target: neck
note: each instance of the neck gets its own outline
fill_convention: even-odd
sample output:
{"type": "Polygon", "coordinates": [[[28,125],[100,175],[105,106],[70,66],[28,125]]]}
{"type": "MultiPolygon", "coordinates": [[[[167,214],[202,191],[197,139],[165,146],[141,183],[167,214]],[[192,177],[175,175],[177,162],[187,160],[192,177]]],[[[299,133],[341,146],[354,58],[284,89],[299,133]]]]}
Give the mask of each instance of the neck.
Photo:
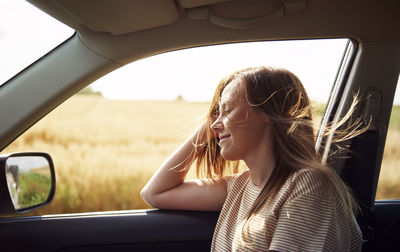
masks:
{"type": "Polygon", "coordinates": [[[266,184],[270,177],[272,173],[275,166],[276,160],[274,153],[274,149],[272,140],[272,133],[270,128],[266,128],[265,132],[260,137],[259,142],[250,150],[244,155],[243,159],[250,171],[251,177],[254,184],[262,187],[266,184]]]}
{"type": "Polygon", "coordinates": [[[275,162],[276,162],[275,158],[271,157],[266,157],[265,159],[261,160],[245,161],[246,164],[250,171],[251,178],[254,184],[258,186],[262,187],[266,184],[270,177],[275,167],[275,162]]]}
{"type": "Polygon", "coordinates": [[[254,184],[258,186],[263,186],[266,184],[272,173],[274,168],[275,168],[276,158],[273,151],[272,145],[273,144],[269,141],[262,144],[243,159],[250,171],[251,177],[254,184]]]}

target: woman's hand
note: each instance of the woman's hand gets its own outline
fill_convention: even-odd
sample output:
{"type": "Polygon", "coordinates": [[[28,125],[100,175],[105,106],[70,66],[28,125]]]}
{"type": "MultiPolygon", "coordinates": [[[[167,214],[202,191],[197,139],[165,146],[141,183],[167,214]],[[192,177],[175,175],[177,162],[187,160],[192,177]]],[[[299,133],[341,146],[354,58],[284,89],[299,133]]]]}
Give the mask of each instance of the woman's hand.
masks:
{"type": "MultiPolygon", "coordinates": [[[[207,131],[209,131],[209,123],[205,122],[173,153],[167,159],[161,166],[141,191],[142,198],[153,207],[171,209],[196,210],[205,210],[212,211],[221,209],[226,197],[226,189],[229,178],[209,179],[198,179],[189,181],[185,181],[189,166],[196,158],[200,148],[204,148],[207,138],[207,131]]],[[[213,134],[211,137],[215,137],[213,134]]]]}

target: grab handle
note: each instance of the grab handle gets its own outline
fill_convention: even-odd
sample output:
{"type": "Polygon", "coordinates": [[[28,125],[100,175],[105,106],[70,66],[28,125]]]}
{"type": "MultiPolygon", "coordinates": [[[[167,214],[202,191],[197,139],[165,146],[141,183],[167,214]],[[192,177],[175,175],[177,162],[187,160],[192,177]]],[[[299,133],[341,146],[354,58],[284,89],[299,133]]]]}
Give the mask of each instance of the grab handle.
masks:
{"type": "Polygon", "coordinates": [[[234,29],[245,29],[258,28],[267,25],[276,21],[284,17],[286,10],[284,2],[282,0],[282,5],[278,10],[273,13],[264,16],[252,18],[239,19],[222,17],[215,15],[210,9],[208,12],[208,18],[209,22],[222,27],[234,29]]]}

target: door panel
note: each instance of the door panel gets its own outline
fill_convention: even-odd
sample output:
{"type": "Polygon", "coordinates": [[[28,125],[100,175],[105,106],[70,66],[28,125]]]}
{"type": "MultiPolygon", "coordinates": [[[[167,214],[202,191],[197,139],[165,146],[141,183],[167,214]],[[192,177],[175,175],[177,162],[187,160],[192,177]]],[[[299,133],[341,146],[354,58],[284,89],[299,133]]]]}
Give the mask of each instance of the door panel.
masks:
{"type": "Polygon", "coordinates": [[[374,216],[374,224],[375,238],[371,245],[370,251],[400,251],[400,200],[384,201],[376,201],[373,214],[374,216]]]}
{"type": "Polygon", "coordinates": [[[55,251],[71,252],[82,251],[181,251],[209,251],[218,213],[214,212],[167,211],[163,210],[148,210],[146,211],[137,211],[84,214],[60,215],[37,217],[31,217],[13,218],[0,220],[0,243],[2,247],[6,247],[8,251],[55,251]]]}

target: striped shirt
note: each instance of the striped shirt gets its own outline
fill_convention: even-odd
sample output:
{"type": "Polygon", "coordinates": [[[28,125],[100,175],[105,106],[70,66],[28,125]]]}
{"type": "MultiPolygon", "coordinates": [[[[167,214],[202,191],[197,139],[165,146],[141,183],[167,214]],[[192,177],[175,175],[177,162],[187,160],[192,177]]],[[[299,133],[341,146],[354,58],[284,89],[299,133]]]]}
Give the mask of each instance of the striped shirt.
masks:
{"type": "Polygon", "coordinates": [[[228,183],[228,194],[218,220],[215,230],[211,247],[211,251],[344,251],[361,251],[362,235],[354,216],[349,216],[338,193],[329,182],[320,172],[303,169],[291,175],[286,181],[274,199],[263,206],[261,210],[246,222],[246,216],[262,188],[253,184],[249,171],[233,176],[228,183]]]}

